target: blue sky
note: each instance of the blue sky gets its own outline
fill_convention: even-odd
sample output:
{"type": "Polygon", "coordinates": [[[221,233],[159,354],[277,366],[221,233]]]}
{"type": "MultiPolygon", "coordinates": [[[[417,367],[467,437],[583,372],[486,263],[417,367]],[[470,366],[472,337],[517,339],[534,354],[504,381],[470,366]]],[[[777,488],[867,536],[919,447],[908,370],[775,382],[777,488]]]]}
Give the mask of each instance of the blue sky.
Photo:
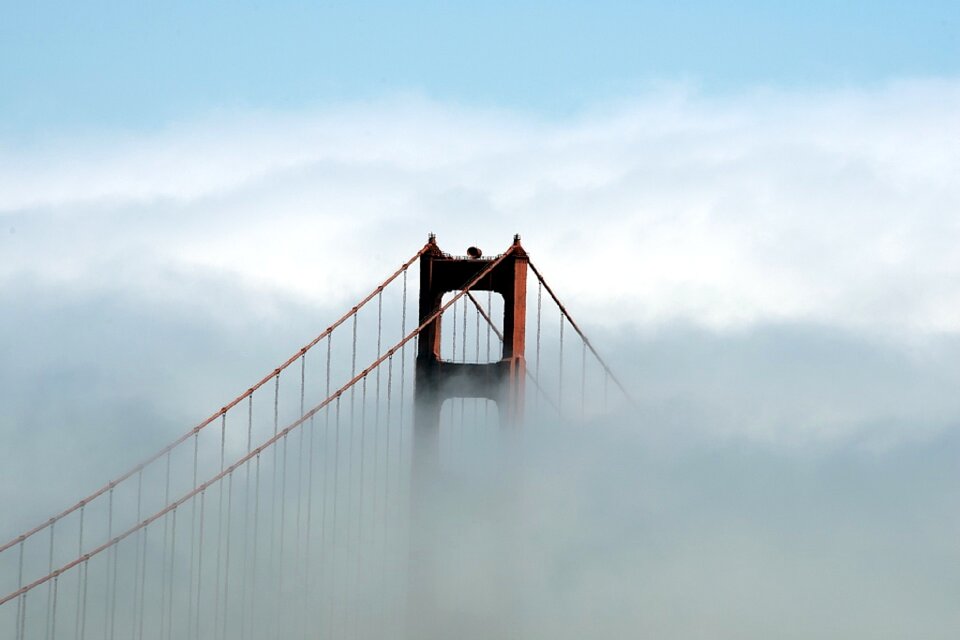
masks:
{"type": "Polygon", "coordinates": [[[757,86],[788,88],[872,86],[890,79],[955,76],[960,70],[960,4],[953,1],[951,2],[689,2],[685,3],[571,2],[287,2],[69,2],[5,3],[0,22],[0,134],[16,138],[75,130],[149,128],[222,110],[315,108],[346,101],[412,93],[440,101],[557,115],[644,92],[661,83],[688,82],[709,93],[730,93],[757,86]]]}

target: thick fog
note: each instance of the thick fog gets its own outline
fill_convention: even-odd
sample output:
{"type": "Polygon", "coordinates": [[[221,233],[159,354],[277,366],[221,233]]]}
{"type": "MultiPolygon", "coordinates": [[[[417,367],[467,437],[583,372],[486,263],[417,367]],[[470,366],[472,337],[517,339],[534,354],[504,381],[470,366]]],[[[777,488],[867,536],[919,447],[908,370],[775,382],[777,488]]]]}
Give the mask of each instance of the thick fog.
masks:
{"type": "MultiPolygon", "coordinates": [[[[506,248],[515,232],[634,398],[603,415],[532,416],[519,434],[490,428],[473,447],[467,437],[430,494],[431,571],[409,574],[409,527],[381,551],[398,559],[379,579],[356,580],[335,627],[327,626],[322,602],[289,605],[285,624],[297,630],[319,623],[319,637],[401,637],[412,627],[439,637],[954,638],[960,625],[960,393],[958,170],[956,85],[930,82],[830,94],[758,94],[708,101],[680,90],[562,122],[532,121],[516,114],[481,113],[414,101],[317,114],[237,116],[226,123],[190,123],[142,139],[64,140],[0,153],[0,346],[0,532],[5,541],[73,503],[202,420],[298,350],[437,232],[442,247],[458,254],[472,243],[493,254],[506,248]],[[409,592],[431,591],[428,619],[409,621],[409,592]]],[[[410,496],[397,491],[394,516],[402,521],[410,496]]]]}

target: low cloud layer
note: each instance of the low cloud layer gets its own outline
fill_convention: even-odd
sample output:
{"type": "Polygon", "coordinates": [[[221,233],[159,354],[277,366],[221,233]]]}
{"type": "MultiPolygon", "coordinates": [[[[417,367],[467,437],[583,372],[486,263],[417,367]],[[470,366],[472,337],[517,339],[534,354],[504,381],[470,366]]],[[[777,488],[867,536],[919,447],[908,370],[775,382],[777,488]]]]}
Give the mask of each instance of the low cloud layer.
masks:
{"type": "MultiPolygon", "coordinates": [[[[823,326],[762,326],[736,335],[683,326],[648,335],[598,334],[638,401],[638,411],[580,425],[540,424],[527,428],[520,468],[505,477],[500,458],[475,461],[467,474],[446,483],[447,501],[440,508],[449,534],[436,549],[445,591],[432,625],[454,624],[462,637],[496,637],[506,620],[530,638],[578,638],[584,635],[761,638],[780,633],[795,638],[898,638],[914,632],[925,638],[951,638],[957,623],[956,606],[960,500],[954,479],[959,446],[955,341],[940,339],[923,355],[823,326]]],[[[158,305],[139,295],[95,297],[37,287],[5,293],[3,331],[24,339],[10,345],[7,361],[27,364],[2,369],[7,392],[0,429],[6,441],[0,463],[6,535],[33,524],[106,481],[214,409],[302,343],[335,310],[303,306],[218,283],[222,309],[250,312],[255,321],[242,322],[206,308],[201,287],[192,289],[196,302],[158,305]],[[275,314],[258,317],[255,309],[273,306],[275,314]]],[[[363,609],[350,613],[368,626],[380,624],[363,609]]]]}
{"type": "MultiPolygon", "coordinates": [[[[697,637],[949,638],[956,627],[958,500],[957,492],[960,272],[960,183],[960,85],[955,81],[920,81],[832,93],[761,91],[718,99],[677,88],[558,121],[407,99],[303,114],[226,114],[156,132],[47,141],[0,149],[0,328],[7,337],[0,369],[4,398],[1,418],[0,491],[4,535],[16,533],[90,491],[214,410],[299,348],[436,232],[444,248],[459,253],[470,243],[496,253],[519,231],[534,259],[635,395],[639,409],[627,417],[545,437],[534,429],[524,480],[523,563],[530,637],[628,636],[697,637]]],[[[471,584],[471,564],[452,577],[471,584]]]]}

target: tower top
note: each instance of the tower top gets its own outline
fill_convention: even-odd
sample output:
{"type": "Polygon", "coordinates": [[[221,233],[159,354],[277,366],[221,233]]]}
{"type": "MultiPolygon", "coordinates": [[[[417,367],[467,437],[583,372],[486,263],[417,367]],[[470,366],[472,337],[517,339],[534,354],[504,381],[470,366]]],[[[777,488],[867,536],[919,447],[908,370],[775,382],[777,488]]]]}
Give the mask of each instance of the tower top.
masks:
{"type": "MultiPolygon", "coordinates": [[[[427,253],[434,256],[450,258],[455,257],[441,250],[437,242],[437,237],[435,233],[429,232],[427,242],[427,253]]],[[[510,250],[513,256],[520,258],[526,258],[527,254],[521,244],[521,235],[515,232],[510,250]]],[[[482,258],[486,260],[493,259],[494,256],[484,255],[482,251],[475,245],[471,245],[466,252],[466,258],[473,260],[477,260],[482,258]]]]}

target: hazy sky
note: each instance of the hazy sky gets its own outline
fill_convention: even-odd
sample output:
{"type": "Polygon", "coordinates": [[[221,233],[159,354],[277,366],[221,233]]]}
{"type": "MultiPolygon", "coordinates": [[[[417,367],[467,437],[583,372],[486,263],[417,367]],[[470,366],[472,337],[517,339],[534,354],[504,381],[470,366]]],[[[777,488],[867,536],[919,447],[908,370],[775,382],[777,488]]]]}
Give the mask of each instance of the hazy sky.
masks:
{"type": "Polygon", "coordinates": [[[217,407],[294,352],[436,232],[443,247],[458,253],[474,242],[492,254],[519,232],[534,259],[636,393],[640,413],[589,444],[561,437],[532,473],[545,505],[535,531],[565,531],[542,547],[545,591],[557,598],[531,607],[589,602],[576,620],[552,621],[544,636],[597,633],[644,629],[655,637],[810,638],[955,638],[960,587],[960,66],[960,4],[953,2],[687,3],[670,8],[634,3],[39,3],[7,3],[0,11],[0,417],[0,509],[25,527],[98,485],[217,407]],[[773,618],[756,614],[758,597],[773,618]],[[794,636],[776,633],[789,620],[794,636]]]}

